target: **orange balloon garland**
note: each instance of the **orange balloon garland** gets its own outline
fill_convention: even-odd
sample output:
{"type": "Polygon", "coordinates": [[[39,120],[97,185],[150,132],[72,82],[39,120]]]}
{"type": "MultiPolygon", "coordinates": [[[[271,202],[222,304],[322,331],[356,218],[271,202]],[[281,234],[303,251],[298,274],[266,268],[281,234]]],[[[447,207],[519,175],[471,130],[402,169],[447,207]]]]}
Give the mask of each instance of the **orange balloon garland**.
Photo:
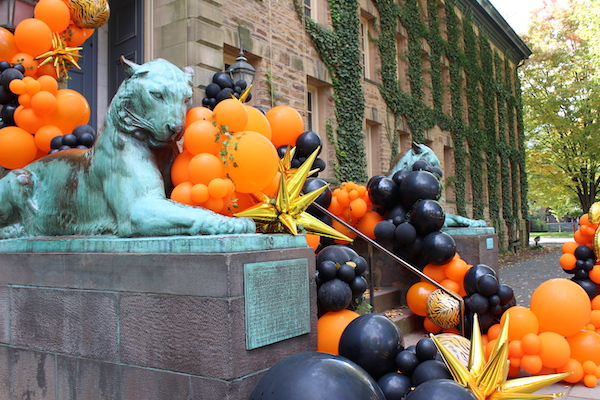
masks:
{"type": "Polygon", "coordinates": [[[35,159],[37,155],[38,149],[35,143],[34,137],[29,133],[23,129],[17,126],[11,126],[0,129],[0,142],[3,146],[0,146],[0,165],[7,169],[17,169],[25,166],[35,159]]]}

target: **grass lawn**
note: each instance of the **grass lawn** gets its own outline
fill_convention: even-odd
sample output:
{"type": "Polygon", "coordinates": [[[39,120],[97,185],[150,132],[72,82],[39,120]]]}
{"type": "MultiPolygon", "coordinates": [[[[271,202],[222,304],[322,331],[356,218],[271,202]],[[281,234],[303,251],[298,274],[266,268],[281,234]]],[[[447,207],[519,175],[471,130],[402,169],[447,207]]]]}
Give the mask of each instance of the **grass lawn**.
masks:
{"type": "Polygon", "coordinates": [[[573,236],[573,232],[530,232],[530,236],[532,237],[539,236],[543,238],[543,237],[564,238],[572,238],[573,236]]]}

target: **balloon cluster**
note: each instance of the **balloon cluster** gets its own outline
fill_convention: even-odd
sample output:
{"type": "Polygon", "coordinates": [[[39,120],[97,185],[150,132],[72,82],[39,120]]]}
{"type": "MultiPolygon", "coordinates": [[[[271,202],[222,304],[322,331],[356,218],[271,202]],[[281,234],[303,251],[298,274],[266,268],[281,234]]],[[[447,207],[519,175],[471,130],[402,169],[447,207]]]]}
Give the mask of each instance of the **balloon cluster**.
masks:
{"type": "MultiPolygon", "coordinates": [[[[299,168],[313,152],[318,150],[318,154],[320,154],[322,146],[322,141],[320,135],[313,131],[305,131],[296,139],[295,150],[291,162],[291,168],[299,168]]],[[[326,167],[326,162],[321,158],[317,156],[313,163],[311,170],[317,170],[309,177],[318,177],[319,173],[324,171],[326,167]]],[[[283,158],[288,150],[288,146],[279,146],[277,150],[279,157],[283,158]]]]}
{"type": "Polygon", "coordinates": [[[487,332],[491,326],[495,324],[506,310],[516,305],[513,288],[505,284],[499,284],[497,275],[493,269],[486,265],[482,264],[477,264],[470,268],[466,273],[464,279],[464,286],[467,296],[465,299],[465,305],[467,309],[465,325],[467,324],[465,332],[472,331],[472,322],[474,313],[478,314],[480,328],[483,333],[487,332]]]}
{"type": "Polygon", "coordinates": [[[568,242],[563,245],[562,250],[562,254],[559,260],[560,265],[566,273],[573,275],[572,280],[583,288],[587,293],[591,300],[600,294],[600,265],[596,265],[597,258],[593,250],[593,244],[589,242],[591,236],[592,241],[599,224],[592,224],[588,218],[588,214],[584,214],[580,219],[580,226],[574,234],[575,242],[568,242]]]}
{"type": "Polygon", "coordinates": [[[412,170],[399,170],[390,178],[380,175],[371,178],[367,185],[370,199],[379,209],[380,213],[386,218],[375,226],[374,233],[377,240],[383,243],[391,243],[396,254],[415,265],[422,267],[427,264],[441,265],[451,261],[456,252],[456,244],[453,238],[445,232],[440,231],[445,221],[445,213],[442,206],[437,201],[441,195],[441,185],[438,178],[442,173],[433,168],[424,159],[413,163],[412,170]]]}
{"type": "Polygon", "coordinates": [[[443,361],[434,342],[429,338],[423,338],[418,341],[416,345],[409,347],[397,354],[395,361],[396,367],[399,373],[395,372],[389,375],[395,380],[404,381],[409,388],[418,386],[429,380],[436,379],[452,379],[451,375],[443,361]]]}
{"type": "MultiPolygon", "coordinates": [[[[205,89],[205,96],[202,100],[202,105],[212,110],[222,101],[233,97],[239,100],[241,96],[248,87],[247,82],[241,80],[234,82],[228,73],[224,72],[218,72],[213,75],[212,81],[205,89]]],[[[249,91],[247,95],[243,101],[248,101],[253,97],[249,91]]]]}
{"type": "Polygon", "coordinates": [[[10,84],[14,79],[22,80],[24,77],[25,68],[20,64],[11,65],[8,61],[0,61],[0,104],[1,108],[0,115],[0,128],[7,126],[15,126],[14,115],[15,111],[19,105],[18,100],[18,96],[10,90],[10,84]]]}
{"type": "Polygon", "coordinates": [[[55,136],[51,141],[49,155],[59,151],[73,148],[84,149],[88,149],[94,146],[97,135],[93,127],[89,125],[86,124],[75,127],[71,133],[65,135],[55,136]]]}
{"type": "Polygon", "coordinates": [[[317,274],[316,278],[318,289],[318,302],[321,314],[340,311],[350,307],[354,299],[354,304],[359,304],[362,299],[363,294],[367,288],[367,282],[364,276],[367,268],[367,261],[353,250],[348,247],[340,245],[330,245],[319,251],[316,258],[317,268],[317,274]]]}

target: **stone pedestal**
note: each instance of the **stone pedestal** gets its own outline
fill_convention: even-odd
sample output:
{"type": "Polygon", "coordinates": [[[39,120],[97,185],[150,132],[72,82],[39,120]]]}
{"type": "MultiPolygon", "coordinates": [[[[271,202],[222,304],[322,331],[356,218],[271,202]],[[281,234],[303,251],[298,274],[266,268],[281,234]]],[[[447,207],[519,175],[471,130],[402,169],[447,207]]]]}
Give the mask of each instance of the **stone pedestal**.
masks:
{"type": "Polygon", "coordinates": [[[484,264],[492,268],[497,274],[499,273],[498,256],[498,237],[493,227],[486,227],[482,228],[444,228],[443,231],[449,234],[456,240],[457,251],[463,260],[472,265],[479,264],[484,264]]]}
{"type": "Polygon", "coordinates": [[[314,279],[314,254],[303,238],[286,235],[240,235],[232,236],[153,238],[146,239],[66,238],[0,240],[0,391],[7,399],[18,398],[67,400],[72,399],[211,399],[246,399],[263,372],[282,359],[300,352],[316,350],[316,297],[314,279]]]}

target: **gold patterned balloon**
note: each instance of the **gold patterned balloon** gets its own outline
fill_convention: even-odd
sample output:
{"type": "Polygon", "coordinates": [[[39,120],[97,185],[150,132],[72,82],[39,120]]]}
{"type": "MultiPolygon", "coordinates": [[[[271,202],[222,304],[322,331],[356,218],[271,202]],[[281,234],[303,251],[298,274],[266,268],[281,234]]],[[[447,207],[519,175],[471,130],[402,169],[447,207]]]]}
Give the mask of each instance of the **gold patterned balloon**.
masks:
{"type": "Polygon", "coordinates": [[[110,15],[110,8],[107,0],[69,0],[67,4],[70,10],[71,18],[76,25],[82,28],[91,29],[95,29],[103,25],[108,19],[110,15]]]}
{"type": "Polygon", "coordinates": [[[450,328],[456,326],[460,321],[460,306],[459,301],[442,290],[438,289],[433,292],[429,297],[426,306],[427,317],[435,324],[443,328],[450,328]]]}
{"type": "Polygon", "coordinates": [[[468,367],[471,343],[470,340],[463,336],[457,334],[449,333],[442,333],[435,335],[437,340],[450,352],[457,358],[464,367],[468,367]]]}

